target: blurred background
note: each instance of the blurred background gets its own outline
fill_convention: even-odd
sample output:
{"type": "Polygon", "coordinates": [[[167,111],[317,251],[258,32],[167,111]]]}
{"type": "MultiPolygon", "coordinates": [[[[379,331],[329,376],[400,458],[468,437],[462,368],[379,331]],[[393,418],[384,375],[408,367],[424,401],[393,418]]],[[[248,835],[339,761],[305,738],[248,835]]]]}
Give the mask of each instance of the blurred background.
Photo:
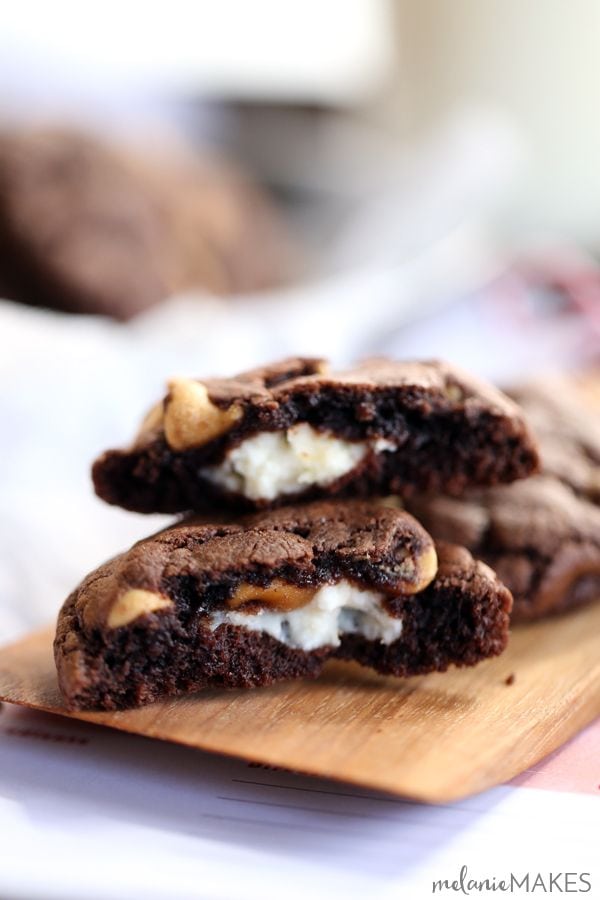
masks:
{"type": "Polygon", "coordinates": [[[269,359],[300,353],[329,355],[339,365],[367,355],[445,357],[505,385],[546,371],[597,366],[600,349],[600,117],[600,6],[593,0],[523,4],[513,0],[233,0],[156,3],[22,0],[0,7],[0,408],[2,463],[0,470],[0,641],[51,618],[66,594],[88,570],[163,522],[106,507],[92,495],[88,466],[97,453],[130,440],[142,411],[155,400],[168,376],[228,374],[269,359]]]}

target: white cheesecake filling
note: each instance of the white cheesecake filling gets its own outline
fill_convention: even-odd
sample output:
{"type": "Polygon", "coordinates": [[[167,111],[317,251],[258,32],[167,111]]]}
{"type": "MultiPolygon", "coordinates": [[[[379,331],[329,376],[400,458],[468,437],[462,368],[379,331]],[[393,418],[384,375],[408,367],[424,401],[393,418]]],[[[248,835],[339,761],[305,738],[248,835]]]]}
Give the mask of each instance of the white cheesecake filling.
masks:
{"type": "Polygon", "coordinates": [[[219,486],[253,500],[272,500],[283,494],[293,494],[313,485],[325,486],[345,475],[357,466],[370,450],[377,453],[394,448],[394,444],[384,439],[359,442],[345,441],[315,429],[303,423],[281,432],[263,432],[248,438],[228,452],[221,465],[201,469],[200,474],[219,486]]]}
{"type": "Polygon", "coordinates": [[[356,633],[369,640],[389,644],[396,640],[402,632],[402,620],[388,614],[382,606],[383,594],[359,588],[347,581],[341,581],[336,584],[326,585],[318,589],[311,601],[304,606],[290,611],[276,611],[266,608],[249,614],[238,611],[219,611],[211,615],[210,627],[213,631],[222,624],[234,625],[268,634],[289,647],[310,651],[323,646],[339,646],[342,634],[356,633]]]}

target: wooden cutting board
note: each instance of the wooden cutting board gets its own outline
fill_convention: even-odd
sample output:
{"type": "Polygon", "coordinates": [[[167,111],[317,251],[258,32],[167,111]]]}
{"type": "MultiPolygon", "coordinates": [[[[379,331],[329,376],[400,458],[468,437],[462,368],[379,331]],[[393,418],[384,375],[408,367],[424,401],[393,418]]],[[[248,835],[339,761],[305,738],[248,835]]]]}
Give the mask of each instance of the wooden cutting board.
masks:
{"type": "Polygon", "coordinates": [[[554,750],[600,713],[600,603],[558,619],[514,629],[507,652],[473,668],[402,680],[378,676],[353,664],[331,663],[317,681],[289,683],[252,691],[211,690],[135,710],[112,713],[69,713],[63,706],[56,682],[51,648],[53,629],[36,633],[0,651],[0,699],[150,737],[339,780],[428,802],[449,802],[506,781],[554,750]]]}

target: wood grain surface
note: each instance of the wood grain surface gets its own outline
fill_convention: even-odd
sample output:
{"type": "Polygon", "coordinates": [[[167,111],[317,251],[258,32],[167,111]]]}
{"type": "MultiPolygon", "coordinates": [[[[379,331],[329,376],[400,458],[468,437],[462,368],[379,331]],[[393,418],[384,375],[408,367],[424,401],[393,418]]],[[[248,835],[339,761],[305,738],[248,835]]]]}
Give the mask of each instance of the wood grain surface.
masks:
{"type": "Polygon", "coordinates": [[[344,781],[424,801],[443,802],[461,798],[506,781],[554,750],[600,713],[600,603],[556,619],[514,629],[507,652],[473,668],[403,680],[378,676],[352,664],[330,663],[317,681],[289,683],[251,691],[211,690],[133,710],[113,713],[69,713],[63,706],[57,685],[51,649],[53,629],[35,633],[0,651],[0,699],[142,735],[344,781]]]}

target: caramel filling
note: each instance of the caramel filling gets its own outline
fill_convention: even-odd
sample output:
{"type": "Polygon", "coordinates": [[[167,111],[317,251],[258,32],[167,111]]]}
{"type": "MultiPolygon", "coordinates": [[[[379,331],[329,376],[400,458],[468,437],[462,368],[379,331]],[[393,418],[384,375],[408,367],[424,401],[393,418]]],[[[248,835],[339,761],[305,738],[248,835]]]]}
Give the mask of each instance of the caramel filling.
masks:
{"type": "MultiPolygon", "coordinates": [[[[246,604],[257,603],[276,611],[286,612],[304,607],[312,601],[320,587],[302,587],[287,583],[280,579],[276,579],[265,588],[242,582],[226,602],[230,610],[238,610],[246,604]]],[[[400,586],[396,593],[408,595],[420,592],[427,587],[436,575],[438,563],[435,549],[432,545],[415,561],[407,559],[402,564],[406,570],[406,579],[400,586]]]]}
{"type": "Polygon", "coordinates": [[[310,587],[299,587],[276,578],[270,585],[264,588],[247,583],[240,584],[227,602],[230,609],[238,609],[247,603],[256,602],[279,611],[290,611],[307,605],[314,597],[317,589],[310,587]]]}

